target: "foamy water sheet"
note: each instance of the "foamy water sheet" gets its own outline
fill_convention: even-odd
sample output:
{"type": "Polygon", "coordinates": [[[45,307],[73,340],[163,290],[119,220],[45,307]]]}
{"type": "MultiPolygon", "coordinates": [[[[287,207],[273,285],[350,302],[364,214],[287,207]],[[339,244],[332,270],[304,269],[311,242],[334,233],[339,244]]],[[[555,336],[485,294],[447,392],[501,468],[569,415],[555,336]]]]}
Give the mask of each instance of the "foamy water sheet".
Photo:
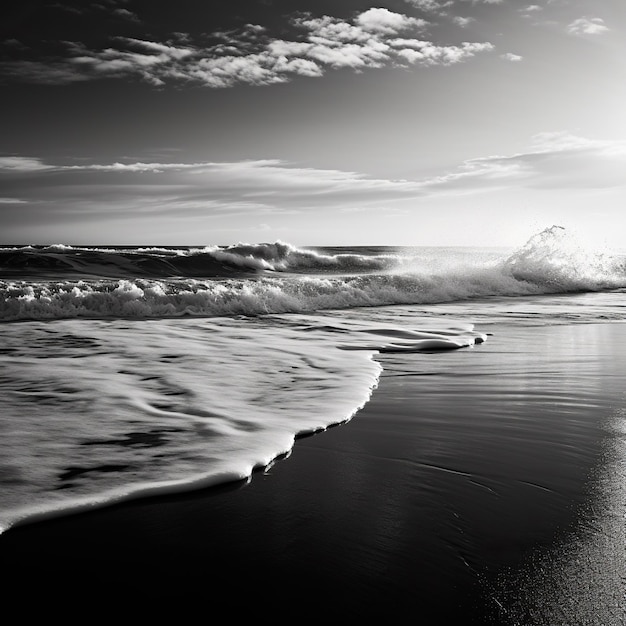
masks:
{"type": "Polygon", "coordinates": [[[0,441],[0,525],[3,529],[24,520],[153,493],[191,488],[247,478],[255,467],[265,467],[277,457],[290,451],[298,434],[317,431],[350,419],[368,399],[382,369],[372,357],[376,351],[423,351],[464,347],[486,339],[470,327],[429,330],[388,328],[347,321],[330,328],[325,319],[307,318],[180,320],[71,320],[0,325],[0,390],[3,416],[0,441]]]}

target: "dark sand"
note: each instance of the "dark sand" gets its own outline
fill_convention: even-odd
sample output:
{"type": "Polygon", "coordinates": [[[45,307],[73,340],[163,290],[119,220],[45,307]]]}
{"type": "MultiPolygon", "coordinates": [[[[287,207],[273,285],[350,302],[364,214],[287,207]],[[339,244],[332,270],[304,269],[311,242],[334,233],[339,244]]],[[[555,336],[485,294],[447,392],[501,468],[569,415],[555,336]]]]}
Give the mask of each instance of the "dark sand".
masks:
{"type": "Polygon", "coordinates": [[[469,349],[432,355],[384,355],[385,371],[370,403],[349,423],[298,441],[291,456],[258,474],[247,484],[128,503],[97,511],[15,528],[0,537],[4,614],[16,605],[21,615],[70,616],[87,603],[90,618],[106,610],[149,619],[174,615],[179,622],[245,619],[252,621],[325,619],[353,622],[364,618],[421,624],[624,625],[624,522],[626,481],[624,439],[626,360],[626,324],[491,328],[494,334],[485,344],[469,349]]]}

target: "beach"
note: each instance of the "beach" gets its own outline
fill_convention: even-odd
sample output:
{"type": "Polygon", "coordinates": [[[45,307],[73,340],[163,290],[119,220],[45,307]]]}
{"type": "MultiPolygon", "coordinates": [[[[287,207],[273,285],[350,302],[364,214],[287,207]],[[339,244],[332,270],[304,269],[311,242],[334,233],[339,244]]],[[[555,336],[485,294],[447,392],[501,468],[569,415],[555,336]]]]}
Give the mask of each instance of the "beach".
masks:
{"type": "Polygon", "coordinates": [[[73,1],[11,2],[2,19],[0,82],[4,85],[0,169],[0,603],[6,623],[287,623],[446,626],[626,626],[626,87],[626,0],[546,0],[526,5],[512,0],[470,0],[161,2],[73,1]]]}
{"type": "Polygon", "coordinates": [[[623,380],[626,373],[626,325],[618,322],[537,324],[527,321],[490,323],[488,341],[470,348],[433,354],[378,354],[384,371],[370,401],[348,423],[297,440],[291,454],[245,481],[182,494],[137,500],[89,512],[16,527],[0,535],[5,605],[20,605],[27,611],[70,616],[80,599],[105,607],[124,598],[125,611],[150,617],[171,609],[180,617],[223,602],[232,614],[244,619],[280,618],[290,605],[298,618],[411,620],[425,624],[579,625],[617,626],[624,623],[625,473],[623,380]],[[18,594],[25,589],[34,602],[25,606],[18,594]]]}

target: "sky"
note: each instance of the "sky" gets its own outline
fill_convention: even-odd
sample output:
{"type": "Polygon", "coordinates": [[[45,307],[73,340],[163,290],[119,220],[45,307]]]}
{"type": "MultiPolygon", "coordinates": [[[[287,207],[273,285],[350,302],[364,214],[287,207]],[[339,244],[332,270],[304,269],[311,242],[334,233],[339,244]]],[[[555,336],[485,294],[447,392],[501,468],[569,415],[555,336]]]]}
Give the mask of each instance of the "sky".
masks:
{"type": "Polygon", "coordinates": [[[0,244],[137,245],[220,245],[282,241],[298,245],[519,246],[540,230],[557,223],[595,247],[626,249],[626,2],[622,0],[401,0],[371,2],[364,0],[178,0],[174,2],[154,0],[11,0],[4,4],[0,35],[0,244]]]}

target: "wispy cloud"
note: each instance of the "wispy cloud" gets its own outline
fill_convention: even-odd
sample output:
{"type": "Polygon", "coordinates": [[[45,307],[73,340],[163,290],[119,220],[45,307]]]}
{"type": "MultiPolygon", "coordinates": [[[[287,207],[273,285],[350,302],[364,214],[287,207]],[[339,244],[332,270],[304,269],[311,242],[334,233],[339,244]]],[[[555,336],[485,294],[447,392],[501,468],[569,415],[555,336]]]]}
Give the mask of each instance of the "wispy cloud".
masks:
{"type": "Polygon", "coordinates": [[[475,21],[475,19],[471,17],[455,16],[453,16],[452,21],[458,25],[463,28],[467,27],[470,24],[475,21]]]}
{"type": "Polygon", "coordinates": [[[118,8],[113,11],[113,14],[119,17],[135,22],[140,22],[139,17],[133,12],[123,8],[118,8]]]}
{"type": "MultiPolygon", "coordinates": [[[[372,8],[347,21],[330,16],[316,17],[306,14],[292,18],[291,27],[295,30],[293,39],[271,38],[262,26],[250,24],[239,30],[212,33],[213,44],[206,46],[194,45],[189,35],[177,31],[168,42],[125,37],[115,37],[110,47],[99,50],[91,49],[79,42],[66,43],[67,57],[38,61],[30,60],[0,64],[0,72],[15,79],[39,83],[66,83],[103,78],[118,78],[139,80],[159,87],[171,82],[193,84],[215,88],[231,87],[237,84],[264,85],[288,82],[297,76],[320,77],[331,69],[350,68],[356,71],[387,66],[448,65],[466,60],[478,53],[492,50],[494,46],[487,42],[445,46],[426,40],[423,35],[429,23],[425,20],[380,8],[372,8]]],[[[443,7],[446,3],[429,1],[443,7]]]]}
{"type": "Polygon", "coordinates": [[[356,172],[305,167],[274,159],[227,162],[130,161],[115,163],[86,163],[75,165],[55,165],[36,158],[2,157],[0,173],[3,195],[0,199],[0,216],[5,226],[2,235],[9,240],[32,241],[35,237],[66,241],[104,239],[133,243],[136,233],[172,243],[178,237],[180,242],[262,236],[250,225],[263,222],[272,225],[273,230],[286,228],[302,232],[304,223],[311,238],[320,225],[348,219],[358,212],[360,220],[375,217],[377,228],[386,220],[403,214],[410,220],[422,211],[432,211],[433,202],[461,202],[463,206],[492,206],[498,197],[505,205],[508,198],[531,194],[547,206],[558,205],[564,197],[581,197],[585,194],[621,195],[626,186],[626,142],[588,139],[565,133],[544,133],[535,137],[528,149],[511,155],[492,155],[468,160],[447,172],[421,179],[403,180],[370,177],[356,172]]]}
{"type": "Polygon", "coordinates": [[[0,204],[25,204],[28,202],[25,200],[16,198],[0,197],[0,204]]]}
{"type": "Polygon", "coordinates": [[[542,13],[544,9],[541,5],[532,4],[518,9],[523,18],[533,18],[537,16],[542,13]]]}
{"type": "Polygon", "coordinates": [[[0,158],[0,171],[17,172],[30,172],[51,169],[51,166],[47,165],[39,158],[34,158],[18,156],[5,156],[0,158]]]}
{"type": "Polygon", "coordinates": [[[437,13],[442,11],[450,7],[454,4],[453,0],[405,0],[405,2],[414,7],[422,11],[427,12],[437,13]]]}
{"type": "Polygon", "coordinates": [[[171,213],[183,216],[238,214],[279,213],[325,210],[340,211],[369,209],[392,210],[401,201],[441,195],[463,195],[501,189],[529,188],[554,190],[573,189],[607,189],[625,186],[626,142],[589,139],[562,132],[536,134],[528,150],[510,155],[494,155],[467,160],[451,171],[427,178],[410,180],[375,178],[349,171],[300,167],[295,164],[273,159],[226,162],[135,162],[102,164],[54,165],[33,158],[3,157],[0,161],[0,176],[4,177],[6,198],[0,202],[54,206],[65,215],[75,215],[91,209],[106,213],[130,211],[138,215],[171,213]],[[29,177],[15,176],[15,172],[27,172],[29,177]]]}
{"type": "Polygon", "coordinates": [[[233,207],[261,207],[274,211],[291,211],[330,205],[340,208],[355,205],[362,206],[385,199],[412,197],[420,193],[420,184],[414,181],[371,178],[355,172],[327,169],[304,168],[278,160],[256,160],[232,162],[180,163],[137,162],[104,164],[58,165],[46,164],[39,160],[23,158],[20,162],[0,161],[0,176],[19,170],[33,174],[22,184],[18,181],[7,187],[20,200],[55,202],[67,208],[80,203],[90,205],[96,202],[108,203],[112,212],[116,206],[131,207],[158,207],[159,211],[181,207],[209,208],[213,211],[228,211],[233,207]]]}
{"type": "Polygon", "coordinates": [[[27,50],[28,46],[24,45],[22,42],[15,38],[4,39],[1,43],[3,47],[4,45],[8,49],[23,50],[27,50]]]}
{"type": "Polygon", "coordinates": [[[510,53],[505,53],[501,55],[501,58],[513,62],[519,62],[523,60],[523,56],[513,53],[508,52],[510,53]]]}
{"type": "Polygon", "coordinates": [[[608,31],[609,29],[605,24],[603,19],[598,17],[583,17],[573,21],[573,22],[568,25],[567,30],[568,33],[574,35],[598,35],[608,31]]]}
{"type": "Polygon", "coordinates": [[[456,13],[456,8],[463,3],[475,5],[480,4],[500,4],[502,0],[403,0],[409,5],[425,14],[430,14],[436,17],[443,17],[448,19],[460,27],[465,28],[477,20],[473,17],[460,15],[456,13]]]}
{"type": "Polygon", "coordinates": [[[620,187],[626,186],[623,174],[626,168],[626,141],[593,140],[563,132],[550,132],[535,135],[528,151],[506,156],[490,156],[468,160],[453,172],[421,181],[423,190],[463,193],[483,191],[499,187],[515,188],[520,186],[532,188],[559,189],[583,188],[592,189],[620,187]]]}
{"type": "Polygon", "coordinates": [[[83,14],[89,8],[84,7],[80,9],[79,8],[61,3],[55,3],[50,5],[50,8],[56,9],[67,12],[78,14],[83,14]]]}
{"type": "Polygon", "coordinates": [[[83,15],[90,12],[100,12],[104,11],[112,15],[133,21],[139,21],[137,15],[128,9],[123,8],[123,5],[127,4],[127,0],[103,0],[100,2],[92,2],[84,3],[83,6],[77,7],[72,5],[68,5],[60,2],[49,5],[51,9],[55,9],[79,15],[83,15]]]}

